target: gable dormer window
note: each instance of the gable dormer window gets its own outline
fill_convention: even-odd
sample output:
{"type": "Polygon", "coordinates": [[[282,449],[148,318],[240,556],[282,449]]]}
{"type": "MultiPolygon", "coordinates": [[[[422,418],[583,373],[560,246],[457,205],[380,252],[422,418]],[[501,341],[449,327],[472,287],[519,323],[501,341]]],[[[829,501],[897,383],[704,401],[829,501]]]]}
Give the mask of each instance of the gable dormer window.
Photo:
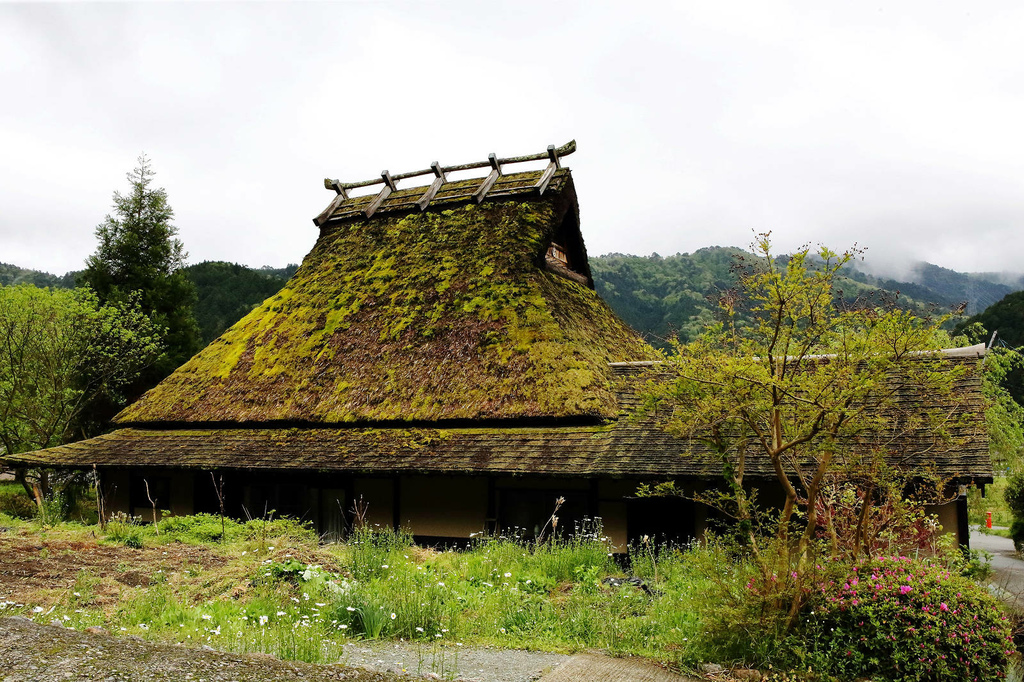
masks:
{"type": "Polygon", "coordinates": [[[550,257],[560,262],[563,266],[569,267],[569,261],[568,256],[564,248],[556,243],[552,243],[549,247],[547,254],[550,257]]]}

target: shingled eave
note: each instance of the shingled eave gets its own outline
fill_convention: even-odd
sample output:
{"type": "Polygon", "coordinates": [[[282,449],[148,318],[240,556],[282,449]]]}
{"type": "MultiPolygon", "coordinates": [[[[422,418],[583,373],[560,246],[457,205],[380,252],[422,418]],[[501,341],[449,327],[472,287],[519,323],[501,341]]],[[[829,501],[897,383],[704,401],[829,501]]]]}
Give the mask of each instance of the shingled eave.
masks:
{"type": "MultiPolygon", "coordinates": [[[[10,465],[85,468],[172,468],[193,470],[306,471],[347,474],[493,475],[715,480],[723,474],[719,461],[701,442],[673,436],[660,426],[655,416],[632,417],[648,381],[662,378],[655,365],[622,362],[615,369],[621,418],[601,424],[512,424],[396,427],[302,428],[226,428],[122,429],[87,441],[7,458],[10,465]]],[[[925,432],[902,436],[896,463],[907,471],[931,471],[951,481],[985,483],[993,480],[984,415],[975,402],[967,402],[967,419],[958,424],[946,444],[925,432]]],[[[766,459],[752,455],[747,462],[746,477],[751,483],[774,480],[774,470],[766,459]]],[[[980,384],[975,377],[963,380],[960,390],[980,399],[980,384]]]]}

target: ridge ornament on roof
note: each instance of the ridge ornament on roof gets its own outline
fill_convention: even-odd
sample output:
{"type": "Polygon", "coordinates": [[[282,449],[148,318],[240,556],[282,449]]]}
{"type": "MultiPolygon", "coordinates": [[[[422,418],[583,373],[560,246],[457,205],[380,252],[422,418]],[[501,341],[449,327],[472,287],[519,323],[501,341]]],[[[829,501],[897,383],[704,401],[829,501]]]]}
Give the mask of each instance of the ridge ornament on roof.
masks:
{"type": "Polygon", "coordinates": [[[490,173],[473,187],[473,191],[468,191],[459,194],[480,203],[487,197],[500,177],[505,175],[503,166],[526,162],[548,159],[550,163],[529,188],[542,196],[561,166],[560,159],[576,151],[576,141],[572,140],[558,148],[550,144],[545,152],[508,158],[499,158],[492,152],[485,161],[446,166],[441,166],[436,160],[426,169],[391,175],[388,170],[382,171],[379,178],[356,182],[344,183],[337,179],[324,178],[324,188],[335,191],[337,195],[323,212],[313,219],[314,224],[321,226],[331,220],[337,210],[348,200],[356,201],[366,197],[350,198],[347,190],[381,184],[385,185],[360,212],[369,219],[377,212],[392,193],[398,190],[397,183],[402,180],[433,174],[435,178],[415,202],[420,211],[424,211],[447,181],[447,173],[490,167],[490,173]]]}

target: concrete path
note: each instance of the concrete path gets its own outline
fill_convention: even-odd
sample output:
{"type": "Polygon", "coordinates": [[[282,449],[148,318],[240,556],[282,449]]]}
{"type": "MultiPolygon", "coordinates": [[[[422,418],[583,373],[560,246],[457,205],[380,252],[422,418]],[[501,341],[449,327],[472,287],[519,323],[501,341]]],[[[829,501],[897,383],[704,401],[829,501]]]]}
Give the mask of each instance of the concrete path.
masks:
{"type": "Polygon", "coordinates": [[[589,682],[599,680],[603,682],[695,682],[694,678],[683,677],[665,670],[647,661],[633,658],[614,658],[593,654],[578,654],[558,666],[555,670],[541,678],[540,682],[589,682]]]}
{"type": "Polygon", "coordinates": [[[976,530],[971,530],[970,545],[971,549],[983,550],[992,554],[991,565],[994,573],[989,580],[989,589],[1003,601],[1020,610],[1024,610],[1024,560],[1018,558],[1011,539],[993,535],[984,534],[976,530]]]}

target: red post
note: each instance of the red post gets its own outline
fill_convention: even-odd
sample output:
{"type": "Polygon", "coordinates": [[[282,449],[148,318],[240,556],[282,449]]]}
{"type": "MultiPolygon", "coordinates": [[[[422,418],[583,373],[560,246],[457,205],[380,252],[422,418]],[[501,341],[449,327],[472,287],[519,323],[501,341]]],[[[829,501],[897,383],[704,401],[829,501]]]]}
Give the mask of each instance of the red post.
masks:
{"type": "Polygon", "coordinates": [[[986,512],[986,527],[990,529],[992,528],[992,513],[993,512],[990,511],[986,512]]]}

